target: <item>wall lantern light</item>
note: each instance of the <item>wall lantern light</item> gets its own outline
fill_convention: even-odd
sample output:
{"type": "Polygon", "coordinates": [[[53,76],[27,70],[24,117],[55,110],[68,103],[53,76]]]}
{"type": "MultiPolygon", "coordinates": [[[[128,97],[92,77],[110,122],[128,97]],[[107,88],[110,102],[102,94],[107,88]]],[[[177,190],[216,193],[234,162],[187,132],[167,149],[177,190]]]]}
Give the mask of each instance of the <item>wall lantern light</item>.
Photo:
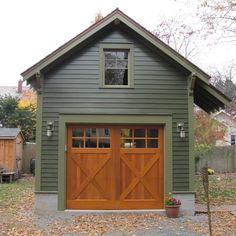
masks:
{"type": "Polygon", "coordinates": [[[179,133],[180,137],[181,138],[185,138],[186,134],[185,135],[184,124],[183,122],[181,123],[177,123],[177,129],[179,133]]]}
{"type": "Polygon", "coordinates": [[[54,130],[54,122],[53,121],[49,121],[48,123],[47,121],[46,132],[47,137],[51,137],[54,130]]]}

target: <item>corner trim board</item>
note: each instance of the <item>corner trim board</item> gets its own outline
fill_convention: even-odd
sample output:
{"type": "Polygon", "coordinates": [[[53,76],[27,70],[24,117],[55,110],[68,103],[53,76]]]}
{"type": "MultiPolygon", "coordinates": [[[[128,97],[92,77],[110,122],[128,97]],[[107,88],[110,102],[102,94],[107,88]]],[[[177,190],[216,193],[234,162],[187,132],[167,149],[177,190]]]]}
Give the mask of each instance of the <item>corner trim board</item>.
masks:
{"type": "Polygon", "coordinates": [[[194,97],[190,95],[191,91],[191,87],[193,82],[192,79],[194,77],[191,77],[191,80],[188,80],[188,88],[189,92],[188,101],[188,123],[189,127],[188,129],[189,151],[189,191],[193,191],[194,187],[194,176],[195,169],[194,150],[194,106],[193,108],[194,101],[194,97]]]}
{"type": "Polygon", "coordinates": [[[35,185],[35,191],[40,191],[41,189],[41,155],[42,137],[42,112],[43,94],[39,92],[37,94],[37,112],[36,131],[36,154],[37,158],[35,163],[36,167],[35,170],[36,174],[35,185]]]}

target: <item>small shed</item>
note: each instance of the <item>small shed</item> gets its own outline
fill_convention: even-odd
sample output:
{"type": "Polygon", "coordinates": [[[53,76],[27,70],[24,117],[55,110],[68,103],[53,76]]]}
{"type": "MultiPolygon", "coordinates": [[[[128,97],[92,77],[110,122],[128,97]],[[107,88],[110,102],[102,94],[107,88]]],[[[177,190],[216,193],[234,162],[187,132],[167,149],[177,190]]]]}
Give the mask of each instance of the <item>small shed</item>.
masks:
{"type": "Polygon", "coordinates": [[[24,141],[23,135],[20,129],[21,128],[0,128],[0,169],[3,169],[4,171],[20,173],[22,169],[23,145],[23,139],[24,141]]]}

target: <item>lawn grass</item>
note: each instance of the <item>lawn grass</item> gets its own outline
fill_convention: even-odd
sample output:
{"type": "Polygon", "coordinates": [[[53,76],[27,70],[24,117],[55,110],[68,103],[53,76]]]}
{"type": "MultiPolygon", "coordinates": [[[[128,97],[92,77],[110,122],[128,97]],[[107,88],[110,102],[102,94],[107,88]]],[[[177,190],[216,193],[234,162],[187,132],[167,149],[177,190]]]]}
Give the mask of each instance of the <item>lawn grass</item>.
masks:
{"type": "Polygon", "coordinates": [[[33,194],[34,188],[34,178],[30,177],[32,178],[23,178],[16,181],[12,183],[6,183],[0,184],[0,208],[10,207],[11,208],[16,207],[20,204],[19,203],[27,201],[28,196],[29,197],[31,198],[33,194]]]}
{"type": "MultiPolygon", "coordinates": [[[[236,194],[236,175],[234,174],[217,174],[213,175],[209,175],[209,196],[211,204],[217,205],[222,204],[230,204],[234,205],[235,204],[236,194]]],[[[195,180],[196,202],[201,204],[206,202],[205,201],[205,196],[201,176],[197,175],[195,178],[195,180]]]]}

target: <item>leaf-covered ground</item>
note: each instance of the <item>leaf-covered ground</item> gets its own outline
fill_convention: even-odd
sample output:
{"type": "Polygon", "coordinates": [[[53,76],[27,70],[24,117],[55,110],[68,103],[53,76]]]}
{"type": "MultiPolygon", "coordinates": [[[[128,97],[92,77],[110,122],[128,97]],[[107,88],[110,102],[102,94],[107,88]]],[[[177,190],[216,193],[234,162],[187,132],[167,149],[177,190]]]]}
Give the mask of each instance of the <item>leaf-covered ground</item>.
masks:
{"type": "MultiPolygon", "coordinates": [[[[0,185],[0,235],[51,235],[126,235],[149,235],[208,235],[207,214],[200,214],[196,216],[188,217],[180,217],[176,219],[168,219],[165,215],[153,214],[118,214],[96,215],[76,215],[73,213],[59,214],[44,216],[39,216],[34,214],[34,195],[33,191],[34,185],[34,180],[31,176],[20,180],[12,184],[4,184],[0,185]]],[[[228,212],[212,213],[213,235],[236,235],[236,216],[228,212]]],[[[234,200],[227,196],[227,202],[232,203],[234,200]]],[[[223,179],[222,185],[226,186],[225,179],[223,179]]],[[[229,183],[228,189],[232,187],[229,183]]],[[[218,201],[222,198],[217,197],[218,201]]],[[[236,183],[232,181],[231,183],[236,183]]],[[[224,202],[219,203],[224,204],[224,202]]]]}
{"type": "MultiPolygon", "coordinates": [[[[209,195],[210,201],[212,205],[222,205],[220,204],[235,205],[236,203],[236,173],[232,174],[225,174],[209,175],[209,195]]],[[[196,202],[201,204],[205,203],[205,199],[204,190],[203,188],[201,176],[196,176],[195,181],[196,198],[196,202]]]]}
{"type": "Polygon", "coordinates": [[[11,184],[0,184],[0,226],[1,232],[0,230],[0,235],[42,235],[41,233],[42,231],[37,228],[35,222],[35,218],[33,215],[29,216],[25,215],[25,213],[30,212],[34,205],[34,191],[33,193],[34,185],[34,178],[29,177],[17,181],[11,184]]]}

